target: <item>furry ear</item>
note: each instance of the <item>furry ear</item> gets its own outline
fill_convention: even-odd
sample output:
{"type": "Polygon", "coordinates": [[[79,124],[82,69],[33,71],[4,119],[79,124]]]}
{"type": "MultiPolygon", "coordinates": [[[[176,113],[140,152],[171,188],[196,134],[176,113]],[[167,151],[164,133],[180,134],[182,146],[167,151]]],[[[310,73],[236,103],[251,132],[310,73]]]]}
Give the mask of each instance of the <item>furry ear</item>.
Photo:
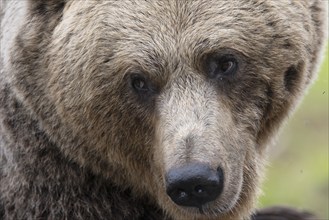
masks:
{"type": "Polygon", "coordinates": [[[28,0],[28,11],[29,11],[27,19],[38,20],[38,26],[39,25],[41,29],[40,33],[51,32],[57,25],[60,22],[64,12],[64,9],[66,5],[69,0],[28,0]],[[38,17],[38,19],[33,18],[38,17]]]}
{"type": "Polygon", "coordinates": [[[52,15],[61,14],[64,8],[67,1],[68,0],[29,0],[29,8],[33,15],[35,15],[51,17],[52,15]]]}
{"type": "Polygon", "coordinates": [[[308,0],[309,6],[308,10],[311,12],[311,17],[313,26],[316,34],[314,35],[312,45],[314,49],[311,52],[311,65],[309,69],[309,75],[307,83],[308,85],[314,79],[317,74],[320,65],[324,51],[325,46],[324,48],[323,44],[327,43],[328,31],[328,1],[314,0],[310,1],[308,0]]]}

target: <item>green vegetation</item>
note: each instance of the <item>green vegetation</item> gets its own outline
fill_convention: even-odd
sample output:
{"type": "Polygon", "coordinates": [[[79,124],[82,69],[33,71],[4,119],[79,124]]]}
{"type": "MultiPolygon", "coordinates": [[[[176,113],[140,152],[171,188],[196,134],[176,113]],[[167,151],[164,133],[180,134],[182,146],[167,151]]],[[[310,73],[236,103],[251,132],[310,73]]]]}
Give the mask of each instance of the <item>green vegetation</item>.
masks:
{"type": "Polygon", "coordinates": [[[328,50],[323,63],[319,77],[311,88],[308,94],[293,116],[290,119],[286,127],[282,130],[277,142],[274,146],[272,146],[270,165],[267,171],[267,175],[263,185],[263,195],[260,202],[261,207],[273,205],[287,205],[315,212],[319,217],[319,219],[329,219],[328,208],[329,207],[328,200],[329,195],[328,190],[329,186],[328,175],[329,177],[328,160],[328,96],[329,92],[328,85],[328,77],[329,73],[328,68],[329,61],[328,50]]]}

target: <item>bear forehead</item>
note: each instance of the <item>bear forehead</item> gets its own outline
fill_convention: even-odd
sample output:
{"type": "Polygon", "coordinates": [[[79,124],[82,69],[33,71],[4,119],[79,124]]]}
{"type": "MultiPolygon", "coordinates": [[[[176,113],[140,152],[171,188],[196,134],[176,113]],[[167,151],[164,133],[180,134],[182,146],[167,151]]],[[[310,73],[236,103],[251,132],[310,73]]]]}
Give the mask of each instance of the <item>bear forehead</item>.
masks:
{"type": "MultiPolygon", "coordinates": [[[[305,42],[309,42],[303,26],[308,24],[296,23],[298,19],[288,19],[288,16],[302,16],[297,9],[301,9],[300,5],[295,6],[297,11],[293,14],[284,8],[289,3],[266,1],[253,1],[235,0],[229,1],[207,0],[195,0],[191,1],[181,0],[149,1],[130,0],[120,1],[103,0],[105,1],[73,1],[66,5],[59,34],[66,38],[76,35],[72,40],[93,41],[93,45],[87,42],[90,51],[94,46],[98,53],[116,59],[120,66],[138,66],[151,72],[159,72],[159,68],[166,67],[164,71],[173,71],[179,62],[183,62],[190,66],[198,65],[198,63],[204,55],[227,48],[234,49],[246,57],[256,65],[260,64],[277,70],[279,62],[284,68],[292,63],[297,63],[305,52],[305,42]],[[84,35],[89,35],[88,39],[84,35]]],[[[293,0],[290,4],[296,4],[293,0]]]]}
{"type": "Polygon", "coordinates": [[[196,51],[201,51],[205,48],[218,47],[230,47],[238,50],[248,56],[252,57],[261,53],[277,38],[287,41],[289,38],[293,38],[297,43],[305,41],[296,37],[296,33],[298,25],[294,26],[293,22],[288,20],[286,16],[289,12],[284,10],[284,5],[280,6],[280,2],[274,4],[270,1],[253,1],[235,0],[231,1],[197,0],[192,1],[180,0],[152,1],[125,0],[124,2],[118,1],[107,1],[87,1],[83,3],[80,1],[74,1],[68,6],[68,10],[77,12],[76,15],[85,17],[95,28],[100,28],[100,30],[96,31],[113,42],[119,47],[121,42],[125,48],[138,45],[139,48],[147,47],[149,49],[153,47],[159,52],[162,50],[180,51],[187,55],[193,54],[189,49],[196,51]]]}

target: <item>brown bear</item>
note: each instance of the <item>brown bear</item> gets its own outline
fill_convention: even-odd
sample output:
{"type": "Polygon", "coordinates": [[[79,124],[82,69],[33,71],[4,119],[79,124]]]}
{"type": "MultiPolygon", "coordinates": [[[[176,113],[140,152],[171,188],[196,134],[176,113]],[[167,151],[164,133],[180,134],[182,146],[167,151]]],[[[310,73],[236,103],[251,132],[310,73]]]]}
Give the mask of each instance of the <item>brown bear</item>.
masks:
{"type": "Polygon", "coordinates": [[[1,0],[0,144],[0,219],[215,219],[219,220],[248,219],[253,212],[266,159],[267,146],[284,120],[296,105],[316,74],[326,34],[326,0],[233,0],[229,1],[209,0],[101,0],[97,1],[57,0],[1,0]]]}

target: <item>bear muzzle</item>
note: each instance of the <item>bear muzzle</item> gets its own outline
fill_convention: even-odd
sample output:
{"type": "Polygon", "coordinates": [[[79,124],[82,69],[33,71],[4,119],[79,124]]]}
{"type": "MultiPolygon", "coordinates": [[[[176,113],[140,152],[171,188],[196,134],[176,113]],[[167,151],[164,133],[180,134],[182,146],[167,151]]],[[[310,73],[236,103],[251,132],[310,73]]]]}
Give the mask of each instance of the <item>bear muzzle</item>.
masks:
{"type": "Polygon", "coordinates": [[[168,171],[166,175],[166,192],[173,202],[180,206],[196,207],[202,210],[202,206],[207,203],[216,200],[223,190],[224,177],[222,169],[219,167],[215,170],[205,164],[197,163],[192,163],[177,168],[173,168],[168,171]]]}

